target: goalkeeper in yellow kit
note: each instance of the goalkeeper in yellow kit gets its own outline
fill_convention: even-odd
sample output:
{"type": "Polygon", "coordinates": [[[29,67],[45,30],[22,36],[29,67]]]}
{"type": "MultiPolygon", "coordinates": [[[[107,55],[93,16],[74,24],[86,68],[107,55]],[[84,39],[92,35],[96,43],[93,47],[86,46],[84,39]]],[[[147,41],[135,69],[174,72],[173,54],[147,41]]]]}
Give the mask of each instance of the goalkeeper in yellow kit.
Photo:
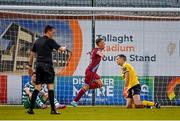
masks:
{"type": "Polygon", "coordinates": [[[136,72],[132,65],[131,65],[126,61],[127,59],[125,55],[121,54],[116,57],[116,63],[122,67],[122,77],[125,81],[123,95],[126,99],[126,107],[129,108],[133,108],[133,104],[135,107],[136,108],[153,107],[160,108],[160,103],[156,102],[157,103],[144,100],[142,101],[141,102],[140,97],[141,87],[139,82],[138,79],[136,72]]]}

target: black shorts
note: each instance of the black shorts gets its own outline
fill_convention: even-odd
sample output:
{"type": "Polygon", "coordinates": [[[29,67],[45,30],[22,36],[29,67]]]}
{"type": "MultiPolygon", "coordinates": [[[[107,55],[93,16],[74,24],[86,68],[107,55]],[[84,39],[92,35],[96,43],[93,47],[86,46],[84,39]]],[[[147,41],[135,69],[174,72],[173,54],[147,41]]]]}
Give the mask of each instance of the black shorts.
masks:
{"type": "Polygon", "coordinates": [[[54,69],[52,64],[41,62],[37,62],[36,65],[36,84],[45,84],[43,83],[47,84],[51,84],[54,83],[54,79],[55,75],[54,69]]]}
{"type": "Polygon", "coordinates": [[[127,98],[133,98],[133,95],[137,95],[136,94],[140,95],[141,89],[141,88],[140,84],[138,84],[134,86],[128,90],[128,94],[127,98]]]}

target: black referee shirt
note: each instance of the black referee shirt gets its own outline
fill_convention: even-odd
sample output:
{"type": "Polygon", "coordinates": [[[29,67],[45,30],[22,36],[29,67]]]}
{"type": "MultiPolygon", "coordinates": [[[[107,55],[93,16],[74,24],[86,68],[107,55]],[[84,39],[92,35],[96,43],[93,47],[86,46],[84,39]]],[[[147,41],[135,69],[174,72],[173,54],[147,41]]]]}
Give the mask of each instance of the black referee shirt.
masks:
{"type": "Polygon", "coordinates": [[[43,62],[52,64],[53,63],[52,60],[52,53],[53,49],[54,49],[58,50],[60,46],[61,45],[57,44],[55,40],[51,39],[46,36],[44,36],[39,38],[38,38],[33,45],[32,50],[32,52],[36,53],[36,62],[43,62]]]}

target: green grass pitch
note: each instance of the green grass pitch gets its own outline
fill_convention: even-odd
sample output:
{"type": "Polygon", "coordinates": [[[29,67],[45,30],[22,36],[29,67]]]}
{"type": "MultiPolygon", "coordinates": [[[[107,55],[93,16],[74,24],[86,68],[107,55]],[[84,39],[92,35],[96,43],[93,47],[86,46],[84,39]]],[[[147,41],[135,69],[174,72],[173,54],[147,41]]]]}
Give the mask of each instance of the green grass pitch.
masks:
{"type": "Polygon", "coordinates": [[[109,107],[111,106],[103,107],[78,107],[74,108],[72,107],[68,107],[63,110],[59,110],[63,113],[60,115],[50,115],[50,108],[42,110],[43,109],[35,109],[35,114],[33,115],[29,115],[25,112],[26,110],[21,106],[0,106],[0,120],[127,120],[176,120],[180,120],[180,107],[163,107],[160,109],[154,109],[156,108],[150,109],[127,109],[124,107],[109,107]]]}

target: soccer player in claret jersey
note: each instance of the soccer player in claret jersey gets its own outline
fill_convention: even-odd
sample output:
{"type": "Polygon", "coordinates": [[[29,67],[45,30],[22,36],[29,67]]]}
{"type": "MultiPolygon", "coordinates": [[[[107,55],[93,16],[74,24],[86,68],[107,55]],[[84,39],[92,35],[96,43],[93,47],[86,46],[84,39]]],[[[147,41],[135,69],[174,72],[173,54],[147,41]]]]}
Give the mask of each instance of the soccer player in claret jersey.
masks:
{"type": "Polygon", "coordinates": [[[142,102],[140,99],[140,95],[141,87],[139,82],[138,79],[136,72],[132,65],[128,63],[127,63],[126,59],[127,60],[125,55],[121,54],[116,57],[116,63],[122,67],[122,78],[125,80],[124,89],[123,95],[126,99],[126,104],[127,108],[133,108],[133,104],[135,107],[136,108],[142,108],[146,107],[150,108],[154,106],[154,107],[159,108],[160,108],[160,105],[157,101],[156,103],[149,101],[143,100],[142,102]]]}
{"type": "Polygon", "coordinates": [[[91,53],[91,60],[89,65],[86,69],[85,74],[85,84],[79,92],[75,98],[71,103],[72,106],[76,107],[78,106],[77,103],[80,99],[85,93],[87,91],[90,89],[92,89],[101,88],[103,85],[102,80],[101,82],[100,76],[96,73],[101,61],[101,60],[104,56],[103,52],[102,51],[105,47],[105,43],[103,39],[102,38],[98,38],[97,40],[96,38],[96,43],[97,47],[92,50],[91,53]]]}

